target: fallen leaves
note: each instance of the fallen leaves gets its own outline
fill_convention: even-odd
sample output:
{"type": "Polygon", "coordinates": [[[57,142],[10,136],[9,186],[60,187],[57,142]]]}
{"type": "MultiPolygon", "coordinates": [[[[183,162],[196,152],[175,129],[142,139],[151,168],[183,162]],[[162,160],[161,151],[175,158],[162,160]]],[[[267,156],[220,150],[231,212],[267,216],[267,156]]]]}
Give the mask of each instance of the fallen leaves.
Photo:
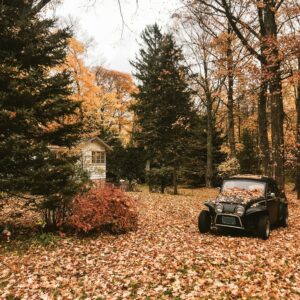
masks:
{"type": "Polygon", "coordinates": [[[136,198],[139,206],[139,230],[122,235],[110,235],[104,234],[97,237],[84,239],[63,237],[54,248],[49,249],[39,246],[32,246],[29,250],[22,254],[0,250],[0,299],[6,299],[9,295],[23,299],[233,299],[300,299],[300,251],[299,247],[300,233],[300,206],[293,194],[289,194],[290,208],[290,226],[286,228],[277,228],[272,231],[270,239],[265,242],[248,234],[232,232],[221,234],[215,231],[205,235],[198,234],[197,219],[199,211],[203,208],[203,201],[216,196],[216,190],[202,189],[198,190],[187,190],[180,196],[140,193],[129,193],[136,198]]]}
{"type": "Polygon", "coordinates": [[[257,199],[263,197],[263,191],[259,189],[248,190],[239,188],[229,188],[224,191],[217,197],[218,201],[225,202],[240,202],[247,203],[251,201],[252,200],[257,199]]]}

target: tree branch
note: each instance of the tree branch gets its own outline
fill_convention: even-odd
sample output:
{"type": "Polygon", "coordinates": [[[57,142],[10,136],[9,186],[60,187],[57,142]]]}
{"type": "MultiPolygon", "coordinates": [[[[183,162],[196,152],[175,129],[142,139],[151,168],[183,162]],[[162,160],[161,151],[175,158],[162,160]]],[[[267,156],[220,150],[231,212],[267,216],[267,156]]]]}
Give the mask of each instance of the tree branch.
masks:
{"type": "Polygon", "coordinates": [[[280,0],[276,6],[275,7],[275,11],[278,11],[281,6],[284,2],[286,0],[280,0]]]}
{"type": "Polygon", "coordinates": [[[223,8],[224,6],[226,16],[232,28],[237,36],[241,41],[242,43],[250,53],[256,57],[259,61],[263,61],[263,56],[260,54],[250,45],[245,37],[237,26],[237,24],[234,20],[233,16],[226,1],[227,0],[222,0],[223,8]]]}
{"type": "Polygon", "coordinates": [[[32,15],[34,15],[38,13],[48,4],[52,1],[53,3],[53,0],[42,0],[38,1],[31,12],[32,15]]]}

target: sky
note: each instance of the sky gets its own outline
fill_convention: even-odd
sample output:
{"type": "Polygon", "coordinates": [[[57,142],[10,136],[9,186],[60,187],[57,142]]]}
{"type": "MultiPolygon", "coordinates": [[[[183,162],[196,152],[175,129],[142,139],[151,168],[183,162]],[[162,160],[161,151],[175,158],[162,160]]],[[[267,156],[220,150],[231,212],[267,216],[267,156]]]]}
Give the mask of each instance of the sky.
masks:
{"type": "Polygon", "coordinates": [[[170,22],[170,18],[176,8],[180,7],[180,0],[138,0],[138,5],[136,0],[122,0],[122,11],[125,23],[123,23],[117,0],[85,0],[63,0],[63,4],[57,7],[53,13],[63,22],[75,24],[75,28],[76,38],[84,42],[88,42],[88,49],[86,61],[88,65],[97,65],[101,64],[105,67],[116,70],[129,73],[132,71],[129,61],[135,58],[136,53],[138,52],[141,32],[148,25],[156,22],[164,28],[168,28],[170,22]]]}

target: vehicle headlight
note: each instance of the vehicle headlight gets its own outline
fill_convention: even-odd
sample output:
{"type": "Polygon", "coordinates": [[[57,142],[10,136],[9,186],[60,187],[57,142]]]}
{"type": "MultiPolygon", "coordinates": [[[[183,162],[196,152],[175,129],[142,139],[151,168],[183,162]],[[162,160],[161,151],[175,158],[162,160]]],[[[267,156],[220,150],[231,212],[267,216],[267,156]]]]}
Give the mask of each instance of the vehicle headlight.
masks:
{"type": "Polygon", "coordinates": [[[220,204],[216,204],[215,209],[216,212],[218,213],[222,213],[223,211],[223,205],[219,203],[220,204]]]}
{"type": "Polygon", "coordinates": [[[242,216],[244,214],[245,210],[245,208],[244,207],[239,205],[239,206],[236,207],[235,211],[238,216],[242,216]]]}

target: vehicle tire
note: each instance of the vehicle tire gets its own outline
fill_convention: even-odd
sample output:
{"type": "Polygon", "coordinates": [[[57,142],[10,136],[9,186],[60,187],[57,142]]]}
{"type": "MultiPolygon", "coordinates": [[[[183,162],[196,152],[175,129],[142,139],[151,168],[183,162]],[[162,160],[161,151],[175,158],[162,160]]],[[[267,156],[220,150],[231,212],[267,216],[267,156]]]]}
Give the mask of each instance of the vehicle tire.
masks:
{"type": "Polygon", "coordinates": [[[257,230],[260,237],[265,240],[269,238],[270,232],[270,221],[268,216],[266,215],[264,215],[260,217],[258,221],[258,225],[257,230]]]}
{"type": "Polygon", "coordinates": [[[201,233],[206,233],[210,230],[211,226],[211,216],[209,212],[209,211],[204,210],[199,214],[198,221],[198,228],[201,233]]]}
{"type": "Polygon", "coordinates": [[[282,217],[280,221],[280,226],[285,227],[289,226],[288,225],[288,208],[286,205],[283,209],[282,216],[280,217],[282,217]]]}

